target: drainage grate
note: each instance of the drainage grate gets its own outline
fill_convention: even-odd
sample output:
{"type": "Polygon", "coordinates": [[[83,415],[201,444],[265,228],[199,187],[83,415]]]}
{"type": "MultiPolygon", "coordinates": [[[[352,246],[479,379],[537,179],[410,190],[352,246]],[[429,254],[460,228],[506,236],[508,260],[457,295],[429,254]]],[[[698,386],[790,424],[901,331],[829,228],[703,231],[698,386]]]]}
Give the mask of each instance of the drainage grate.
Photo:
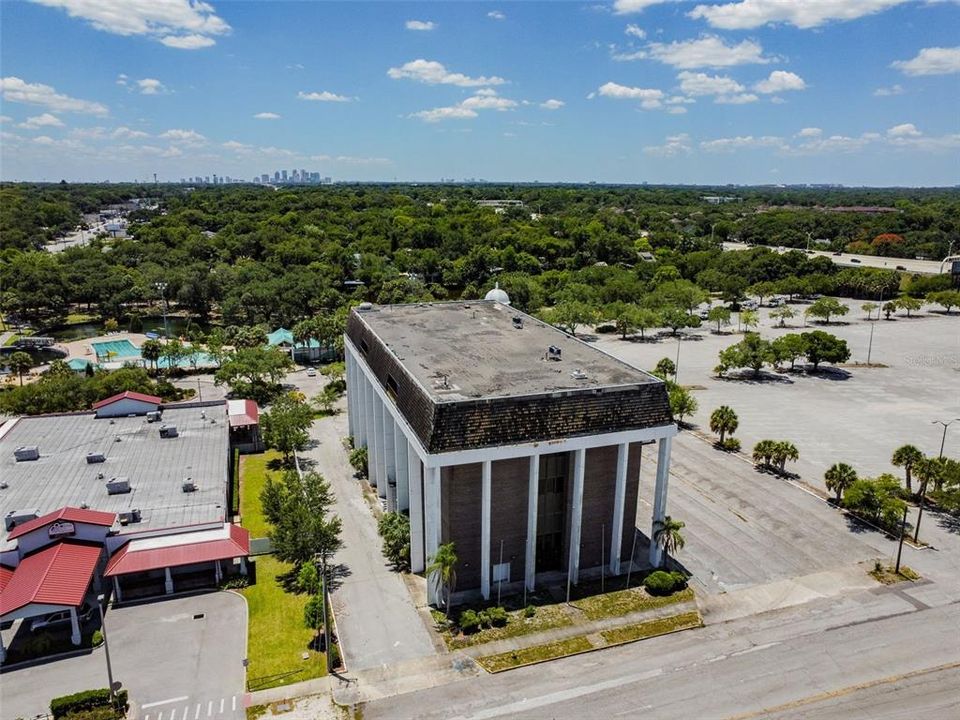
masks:
{"type": "Polygon", "coordinates": [[[205,613],[198,613],[193,615],[193,619],[195,620],[204,619],[205,617],[205,613]]]}

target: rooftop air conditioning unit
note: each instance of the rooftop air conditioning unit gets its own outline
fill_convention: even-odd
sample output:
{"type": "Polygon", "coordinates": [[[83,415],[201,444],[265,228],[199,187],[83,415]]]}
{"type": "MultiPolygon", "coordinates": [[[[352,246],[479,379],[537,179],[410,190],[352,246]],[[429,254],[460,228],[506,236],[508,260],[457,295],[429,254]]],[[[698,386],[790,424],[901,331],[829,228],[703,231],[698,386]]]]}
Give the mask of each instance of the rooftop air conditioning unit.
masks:
{"type": "Polygon", "coordinates": [[[122,494],[129,493],[131,490],[129,479],[125,478],[113,477],[105,485],[108,495],[122,494]]]}
{"type": "Polygon", "coordinates": [[[7,531],[24,522],[38,518],[40,514],[39,508],[32,510],[10,510],[4,517],[5,527],[7,531]]]}
{"type": "Polygon", "coordinates": [[[153,411],[146,412],[146,418],[148,423],[151,423],[159,421],[162,419],[162,411],[158,410],[153,411]]]}
{"type": "Polygon", "coordinates": [[[161,425],[159,430],[159,434],[161,438],[173,438],[178,436],[177,426],[173,425],[161,425]]]}
{"type": "Polygon", "coordinates": [[[132,523],[137,523],[141,521],[141,511],[138,509],[131,509],[131,510],[118,513],[118,518],[122,526],[132,523]]]}
{"type": "Polygon", "coordinates": [[[38,460],[40,455],[38,446],[22,446],[16,448],[14,451],[15,458],[17,462],[38,460]]]}
{"type": "Polygon", "coordinates": [[[562,352],[560,348],[556,346],[552,345],[548,347],[547,356],[547,360],[559,361],[561,360],[562,352]]]}
{"type": "Polygon", "coordinates": [[[579,369],[574,369],[570,374],[572,378],[578,380],[582,380],[587,379],[587,375],[579,369]]]}
{"type": "Polygon", "coordinates": [[[182,483],[181,487],[183,493],[191,493],[197,490],[197,487],[192,478],[186,478],[182,483]]]}
{"type": "Polygon", "coordinates": [[[86,462],[89,464],[101,463],[105,462],[106,458],[104,452],[91,452],[86,454],[86,462]]]}

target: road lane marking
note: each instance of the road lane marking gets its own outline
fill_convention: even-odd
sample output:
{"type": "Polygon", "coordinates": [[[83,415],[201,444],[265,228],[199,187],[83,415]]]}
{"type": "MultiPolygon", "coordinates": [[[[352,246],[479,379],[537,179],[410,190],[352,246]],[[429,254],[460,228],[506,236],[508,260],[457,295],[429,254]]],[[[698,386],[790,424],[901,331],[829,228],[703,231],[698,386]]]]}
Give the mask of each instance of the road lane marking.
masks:
{"type": "Polygon", "coordinates": [[[208,717],[212,716],[213,705],[213,701],[211,699],[208,703],[207,715],[208,717]]]}
{"type": "Polygon", "coordinates": [[[189,696],[182,696],[145,704],[141,705],[141,709],[146,709],[162,705],[180,702],[180,701],[187,700],[189,696]]]}
{"type": "Polygon", "coordinates": [[[236,711],[236,696],[235,694],[232,698],[232,711],[236,711]]]}
{"type": "Polygon", "coordinates": [[[201,708],[201,704],[199,702],[196,706],[196,708],[194,716],[194,720],[198,720],[200,713],[201,708]]]}
{"type": "Polygon", "coordinates": [[[189,706],[189,704],[184,707],[184,710],[182,716],[182,720],[188,720],[189,706]]]}
{"type": "Polygon", "coordinates": [[[222,697],[220,701],[220,706],[219,713],[223,714],[224,710],[225,698],[222,697]]]}

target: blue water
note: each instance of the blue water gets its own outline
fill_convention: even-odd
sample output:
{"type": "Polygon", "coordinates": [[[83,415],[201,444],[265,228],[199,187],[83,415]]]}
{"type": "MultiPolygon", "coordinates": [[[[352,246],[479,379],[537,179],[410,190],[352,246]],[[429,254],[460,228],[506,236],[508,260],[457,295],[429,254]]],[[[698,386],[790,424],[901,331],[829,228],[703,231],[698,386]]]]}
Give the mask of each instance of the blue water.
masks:
{"type": "Polygon", "coordinates": [[[140,358],[140,350],[128,339],[91,343],[98,360],[105,360],[109,357],[110,361],[131,358],[140,358]]]}

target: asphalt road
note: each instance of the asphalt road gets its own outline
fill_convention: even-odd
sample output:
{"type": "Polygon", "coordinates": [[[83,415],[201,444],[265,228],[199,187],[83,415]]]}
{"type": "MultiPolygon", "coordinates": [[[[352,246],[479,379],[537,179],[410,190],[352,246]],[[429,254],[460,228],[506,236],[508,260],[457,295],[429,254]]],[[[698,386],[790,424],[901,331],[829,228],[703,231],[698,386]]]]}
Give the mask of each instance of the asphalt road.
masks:
{"type": "MultiPolygon", "coordinates": [[[[837,255],[829,251],[812,250],[811,256],[821,256],[826,257],[836,264],[848,267],[873,267],[893,270],[900,266],[905,268],[905,272],[934,275],[941,273],[941,263],[937,261],[919,260],[902,258],[882,257],[844,253],[837,255]]],[[[724,242],[723,246],[724,250],[743,250],[755,247],[744,243],[724,242]]],[[[768,245],[769,249],[776,250],[777,248],[768,245]]],[[[792,250],[797,248],[786,248],[785,251],[792,250]]],[[[949,266],[944,270],[949,273],[949,266]]]]}
{"type": "MultiPolygon", "coordinates": [[[[163,600],[108,610],[106,624],[115,681],[122,682],[139,711],[135,716],[143,720],[185,720],[245,718],[243,700],[245,671],[242,662],[246,654],[247,605],[241,596],[231,593],[212,593],[163,600]]],[[[48,712],[50,698],[84,690],[108,686],[103,647],[86,654],[7,672],[0,675],[0,714],[4,720],[21,717],[28,718],[48,712]]]]}

